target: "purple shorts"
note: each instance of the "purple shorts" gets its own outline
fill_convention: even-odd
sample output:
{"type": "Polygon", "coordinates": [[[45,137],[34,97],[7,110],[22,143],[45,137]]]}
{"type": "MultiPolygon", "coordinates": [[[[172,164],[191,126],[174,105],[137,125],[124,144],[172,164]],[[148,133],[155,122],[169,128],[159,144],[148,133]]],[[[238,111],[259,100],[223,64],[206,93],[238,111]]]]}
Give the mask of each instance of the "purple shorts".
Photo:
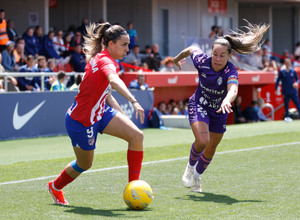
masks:
{"type": "Polygon", "coordinates": [[[108,124],[118,111],[111,107],[107,105],[105,105],[105,110],[101,120],[100,120],[94,124],[88,127],[86,127],[81,123],[71,118],[68,113],[66,114],[65,119],[65,123],[67,131],[72,143],[72,146],[82,148],[80,149],[87,150],[94,150],[95,148],[96,141],[98,132],[102,134],[103,131],[108,124]]]}
{"type": "Polygon", "coordinates": [[[195,101],[195,97],[194,95],[189,99],[188,108],[188,113],[190,125],[194,123],[194,122],[201,121],[206,123],[209,127],[209,131],[211,132],[220,133],[224,133],[226,130],[226,125],[227,121],[228,113],[225,114],[221,113],[216,113],[217,110],[203,107],[203,106],[195,101]]]}

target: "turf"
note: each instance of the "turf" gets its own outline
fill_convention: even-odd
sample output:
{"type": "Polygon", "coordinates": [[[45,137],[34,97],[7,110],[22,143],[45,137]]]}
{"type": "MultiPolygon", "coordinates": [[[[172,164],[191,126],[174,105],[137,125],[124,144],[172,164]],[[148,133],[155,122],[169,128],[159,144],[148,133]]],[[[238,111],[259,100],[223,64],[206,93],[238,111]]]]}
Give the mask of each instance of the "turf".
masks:
{"type": "Polygon", "coordinates": [[[185,167],[189,150],[193,137],[189,129],[174,129],[167,131],[152,129],[145,129],[145,155],[141,178],[147,181],[152,187],[155,198],[150,206],[143,211],[132,211],[127,209],[122,197],[122,190],[126,186],[127,176],[126,157],[126,142],[107,136],[103,136],[98,140],[96,153],[92,171],[85,174],[64,189],[71,206],[63,207],[54,205],[52,200],[45,187],[46,183],[60,172],[66,164],[71,161],[74,157],[70,148],[68,136],[6,141],[0,142],[0,190],[1,196],[0,219],[137,219],[281,219],[299,219],[300,193],[299,181],[300,177],[299,167],[300,163],[300,120],[292,123],[273,122],[228,126],[228,130],[219,146],[213,161],[202,177],[204,184],[204,193],[193,193],[182,185],[181,177],[185,167]],[[18,183],[2,184],[7,182],[35,178],[44,177],[44,179],[18,183]],[[113,168],[108,170],[101,170],[102,168],[113,168]]]}

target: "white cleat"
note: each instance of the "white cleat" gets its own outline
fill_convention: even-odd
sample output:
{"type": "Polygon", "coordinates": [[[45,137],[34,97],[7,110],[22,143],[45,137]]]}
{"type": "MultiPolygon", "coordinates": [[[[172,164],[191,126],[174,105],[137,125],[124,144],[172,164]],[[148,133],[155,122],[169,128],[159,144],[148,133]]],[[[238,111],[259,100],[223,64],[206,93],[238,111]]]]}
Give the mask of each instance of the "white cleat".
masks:
{"type": "Polygon", "coordinates": [[[194,178],[193,181],[193,185],[191,187],[192,192],[196,192],[198,193],[202,192],[202,185],[201,178],[197,179],[199,178],[194,178]]]}
{"type": "Polygon", "coordinates": [[[289,117],[285,117],[284,120],[286,123],[289,123],[293,121],[293,119],[289,117]]]}
{"type": "Polygon", "coordinates": [[[194,175],[194,167],[191,167],[189,164],[189,162],[186,167],[185,171],[182,177],[182,181],[184,186],[188,188],[192,186],[193,185],[194,175]]]}

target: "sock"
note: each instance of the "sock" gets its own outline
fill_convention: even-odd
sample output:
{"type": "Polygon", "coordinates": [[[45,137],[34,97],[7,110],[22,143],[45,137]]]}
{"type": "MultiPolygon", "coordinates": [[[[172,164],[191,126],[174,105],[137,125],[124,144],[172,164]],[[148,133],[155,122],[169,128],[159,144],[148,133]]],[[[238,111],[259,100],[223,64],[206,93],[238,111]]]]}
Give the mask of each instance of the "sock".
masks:
{"type": "Polygon", "coordinates": [[[66,173],[65,168],[58,177],[53,181],[53,185],[55,189],[59,191],[60,190],[67,185],[72,182],[75,178],[74,178],[70,176],[66,173]]]}
{"type": "Polygon", "coordinates": [[[129,182],[133,181],[134,180],[138,180],[140,175],[141,168],[143,157],[143,151],[133,151],[128,149],[127,154],[128,170],[129,174],[128,179],[129,177],[129,182]]]}
{"type": "Polygon", "coordinates": [[[191,149],[189,160],[189,164],[190,166],[194,166],[196,163],[200,154],[201,154],[201,152],[197,152],[194,147],[194,143],[193,142],[191,149]]]}
{"type": "Polygon", "coordinates": [[[204,157],[203,152],[200,156],[199,160],[198,161],[198,165],[197,163],[196,169],[197,173],[196,171],[195,175],[196,179],[197,177],[199,178],[201,174],[205,171],[207,167],[210,163],[212,159],[208,159],[204,157]]]}

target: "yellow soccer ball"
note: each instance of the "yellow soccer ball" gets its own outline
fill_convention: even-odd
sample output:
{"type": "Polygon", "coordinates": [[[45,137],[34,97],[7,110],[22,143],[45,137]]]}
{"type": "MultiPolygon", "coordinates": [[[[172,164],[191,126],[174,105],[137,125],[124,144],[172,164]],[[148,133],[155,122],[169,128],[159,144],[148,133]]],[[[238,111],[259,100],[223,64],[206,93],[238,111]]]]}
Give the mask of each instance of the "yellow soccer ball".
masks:
{"type": "Polygon", "coordinates": [[[123,198],[125,202],[130,209],[139,210],[141,210],[149,206],[153,198],[153,193],[151,188],[150,185],[146,182],[142,180],[135,180],[128,183],[123,192],[123,198]]]}

